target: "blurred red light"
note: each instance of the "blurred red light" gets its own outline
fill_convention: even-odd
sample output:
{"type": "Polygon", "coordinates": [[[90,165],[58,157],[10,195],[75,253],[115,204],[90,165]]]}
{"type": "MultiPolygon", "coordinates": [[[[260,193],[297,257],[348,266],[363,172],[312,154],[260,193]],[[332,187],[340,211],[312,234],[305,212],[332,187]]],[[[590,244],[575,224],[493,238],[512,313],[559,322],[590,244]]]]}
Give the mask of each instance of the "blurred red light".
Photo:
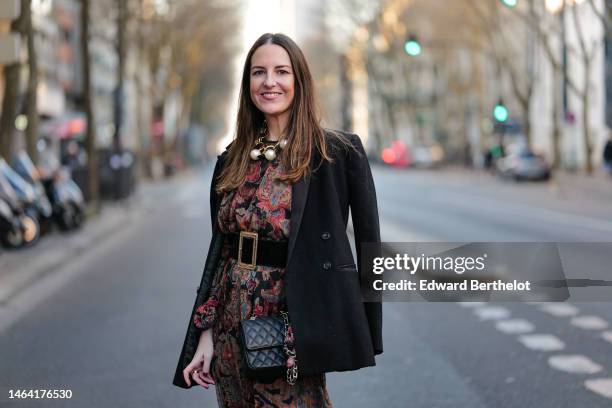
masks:
{"type": "Polygon", "coordinates": [[[386,164],[390,164],[394,163],[397,158],[396,152],[391,148],[387,148],[383,149],[381,154],[381,158],[386,164]]]}
{"type": "Polygon", "coordinates": [[[69,133],[72,135],[76,134],[83,133],[85,129],[85,121],[82,119],[74,119],[69,121],[69,133]]]}

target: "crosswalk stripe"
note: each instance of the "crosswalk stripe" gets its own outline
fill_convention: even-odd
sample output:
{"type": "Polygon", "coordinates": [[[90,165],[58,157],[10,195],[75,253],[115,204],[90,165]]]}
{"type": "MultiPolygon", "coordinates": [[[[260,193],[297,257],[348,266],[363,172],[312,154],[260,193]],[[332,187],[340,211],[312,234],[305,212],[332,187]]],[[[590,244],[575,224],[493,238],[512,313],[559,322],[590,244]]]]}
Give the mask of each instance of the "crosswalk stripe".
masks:
{"type": "Polygon", "coordinates": [[[565,343],[555,336],[547,334],[529,334],[519,336],[519,341],[526,347],[532,350],[543,351],[556,351],[561,350],[565,348],[565,343]]]}
{"type": "Polygon", "coordinates": [[[589,379],[585,381],[585,387],[591,391],[597,394],[606,398],[612,399],[612,378],[599,378],[597,379],[589,379]]]}
{"type": "Polygon", "coordinates": [[[534,330],[534,325],[528,321],[524,319],[511,319],[507,320],[503,320],[496,323],[496,328],[501,331],[508,334],[521,334],[531,332],[534,330]]]}
{"type": "Polygon", "coordinates": [[[578,309],[574,306],[570,304],[560,303],[552,303],[548,304],[541,305],[541,310],[555,316],[561,317],[574,316],[579,313],[578,309]]]}
{"type": "Polygon", "coordinates": [[[558,370],[571,373],[582,374],[593,374],[602,370],[602,366],[594,362],[586,356],[578,355],[557,355],[549,357],[548,361],[549,365],[558,370]]]}
{"type": "Polygon", "coordinates": [[[596,316],[579,316],[571,319],[571,324],[577,327],[587,330],[599,330],[607,328],[609,325],[607,321],[596,316]]]}

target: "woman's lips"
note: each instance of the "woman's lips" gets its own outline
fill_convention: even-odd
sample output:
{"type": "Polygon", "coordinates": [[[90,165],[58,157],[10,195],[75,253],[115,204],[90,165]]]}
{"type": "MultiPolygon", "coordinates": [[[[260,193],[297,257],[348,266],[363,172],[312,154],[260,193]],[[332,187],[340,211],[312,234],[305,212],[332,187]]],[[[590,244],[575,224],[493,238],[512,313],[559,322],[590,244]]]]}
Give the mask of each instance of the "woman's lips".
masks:
{"type": "Polygon", "coordinates": [[[260,94],[263,98],[264,99],[269,101],[277,99],[283,93],[275,92],[265,92],[260,94]]]}

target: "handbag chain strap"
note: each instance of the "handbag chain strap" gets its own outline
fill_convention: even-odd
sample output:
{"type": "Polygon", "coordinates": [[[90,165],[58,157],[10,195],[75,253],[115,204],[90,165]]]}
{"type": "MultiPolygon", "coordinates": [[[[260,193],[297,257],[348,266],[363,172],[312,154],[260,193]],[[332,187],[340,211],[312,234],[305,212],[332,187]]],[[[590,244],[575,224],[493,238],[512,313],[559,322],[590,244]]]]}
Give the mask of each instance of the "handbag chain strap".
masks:
{"type": "MultiPolygon", "coordinates": [[[[291,367],[287,367],[286,379],[288,384],[294,385],[297,379],[298,375],[298,364],[295,351],[287,346],[286,340],[283,348],[288,358],[293,358],[293,364],[291,367]]],[[[289,320],[287,312],[283,311],[280,312],[284,322],[284,333],[285,339],[287,339],[289,332],[289,320]]]]}

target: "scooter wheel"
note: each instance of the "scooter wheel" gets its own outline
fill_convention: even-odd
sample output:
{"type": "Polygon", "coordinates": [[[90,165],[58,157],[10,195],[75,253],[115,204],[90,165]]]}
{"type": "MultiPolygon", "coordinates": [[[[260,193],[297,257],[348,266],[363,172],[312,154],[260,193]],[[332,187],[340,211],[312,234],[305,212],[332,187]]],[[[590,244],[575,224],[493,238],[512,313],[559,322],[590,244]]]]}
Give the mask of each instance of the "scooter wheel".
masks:
{"type": "Polygon", "coordinates": [[[75,230],[81,227],[84,221],[85,217],[85,215],[81,209],[75,204],[71,204],[72,210],[72,226],[75,230]]]}
{"type": "Polygon", "coordinates": [[[21,229],[16,228],[6,232],[1,238],[2,243],[7,247],[12,248],[17,248],[23,245],[23,233],[21,229]]]}
{"type": "Polygon", "coordinates": [[[20,217],[20,221],[23,233],[23,246],[31,246],[35,244],[38,240],[40,236],[40,226],[37,220],[27,215],[23,215],[20,217]]]}

